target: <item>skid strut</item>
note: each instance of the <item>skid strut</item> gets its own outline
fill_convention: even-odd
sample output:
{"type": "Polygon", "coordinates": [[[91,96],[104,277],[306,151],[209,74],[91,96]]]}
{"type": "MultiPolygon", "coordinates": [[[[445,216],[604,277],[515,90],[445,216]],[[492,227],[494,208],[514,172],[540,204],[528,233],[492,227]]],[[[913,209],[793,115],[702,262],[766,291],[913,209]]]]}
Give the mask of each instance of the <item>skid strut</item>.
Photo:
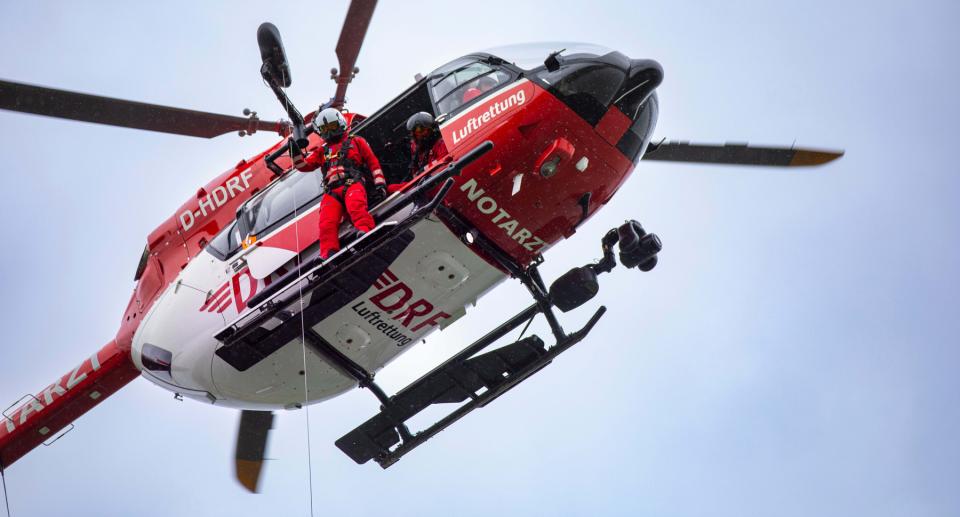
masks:
{"type": "MultiPolygon", "coordinates": [[[[535,302],[463,350],[386,400],[379,394],[382,411],[336,441],[336,446],[361,465],[373,458],[383,469],[389,467],[403,456],[470,412],[491,402],[550,363],[560,354],[586,337],[607,309],[601,305],[583,328],[569,334],[564,331],[554,313],[549,295],[535,264],[522,268],[513,263],[506,254],[481,236],[477,236],[474,243],[527,287],[535,302]],[[484,352],[491,345],[539,314],[545,315],[555,340],[554,346],[547,347],[539,337],[534,335],[507,345],[484,352]],[[464,403],[426,429],[411,435],[404,422],[432,404],[464,403]]],[[[455,216],[448,212],[442,214],[456,226],[455,216]]]]}
{"type": "Polygon", "coordinates": [[[403,456],[478,407],[483,407],[552,362],[553,359],[586,336],[605,311],[604,307],[599,308],[584,328],[570,335],[547,349],[538,336],[532,336],[475,357],[470,357],[539,313],[538,307],[535,303],[440,366],[388,399],[381,412],[338,440],[336,445],[359,464],[374,459],[385,469],[403,456]],[[432,404],[462,402],[468,398],[472,399],[431,426],[409,437],[404,437],[405,421],[432,404]]]}

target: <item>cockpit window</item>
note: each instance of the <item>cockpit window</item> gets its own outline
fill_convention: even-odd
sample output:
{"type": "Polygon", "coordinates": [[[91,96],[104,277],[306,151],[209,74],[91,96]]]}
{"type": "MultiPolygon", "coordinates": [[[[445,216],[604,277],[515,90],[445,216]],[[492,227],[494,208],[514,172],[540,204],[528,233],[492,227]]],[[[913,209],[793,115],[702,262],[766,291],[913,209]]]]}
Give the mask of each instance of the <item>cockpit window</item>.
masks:
{"type": "Polygon", "coordinates": [[[237,220],[223,230],[211,240],[208,246],[214,255],[224,259],[237,251],[246,237],[252,235],[260,237],[292,218],[296,212],[303,211],[319,201],[323,191],[321,173],[301,173],[294,170],[272,185],[261,195],[252,199],[241,207],[237,220]]]}
{"type": "Polygon", "coordinates": [[[240,232],[249,235],[259,236],[292,217],[295,211],[319,200],[323,191],[322,176],[319,172],[315,173],[302,173],[296,172],[291,172],[277,183],[271,186],[267,192],[243,205],[238,220],[240,232]]]}
{"type": "Polygon", "coordinates": [[[658,113],[658,101],[656,93],[651,93],[642,103],[630,108],[634,111],[625,112],[634,122],[618,143],[617,147],[623,154],[635,162],[645,153],[657,121],[658,113]]]}
{"type": "Polygon", "coordinates": [[[208,250],[213,254],[219,258],[224,259],[240,248],[240,242],[239,231],[235,222],[223,230],[211,240],[208,246],[208,250]]]}
{"type": "Polygon", "coordinates": [[[603,115],[622,85],[626,76],[625,72],[618,68],[602,63],[588,61],[566,65],[553,72],[543,69],[535,74],[536,78],[546,84],[550,92],[567,105],[593,126],[603,115]]]}
{"type": "Polygon", "coordinates": [[[464,59],[455,61],[438,70],[434,73],[430,83],[431,93],[440,113],[451,113],[455,111],[461,106],[481,97],[505,84],[509,83],[512,75],[507,72],[498,69],[490,64],[472,59],[464,59]]]}

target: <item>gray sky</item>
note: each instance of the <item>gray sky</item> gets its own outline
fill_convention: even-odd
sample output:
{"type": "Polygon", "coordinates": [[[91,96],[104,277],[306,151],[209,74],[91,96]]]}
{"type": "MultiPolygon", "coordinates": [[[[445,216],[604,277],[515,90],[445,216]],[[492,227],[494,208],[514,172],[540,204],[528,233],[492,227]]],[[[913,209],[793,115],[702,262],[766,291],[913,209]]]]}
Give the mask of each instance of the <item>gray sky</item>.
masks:
{"type": "MultiPolygon", "coordinates": [[[[413,75],[473,50],[525,41],[578,40],[608,45],[634,58],[655,58],[665,67],[658,136],[707,142],[740,141],[845,148],[848,156],[824,168],[795,171],[642,163],[611,203],[572,238],[547,253],[546,277],[597,258],[601,233],[628,218],[636,218],[665,241],[659,267],[647,275],[619,268],[606,278],[597,301],[611,308],[592,335],[541,373],[486,408],[475,412],[388,470],[352,463],[332,442],[376,411],[374,398],[360,390],[309,409],[312,455],[307,452],[306,411],[283,413],[278,418],[261,496],[246,495],[231,476],[236,412],[185,401],[139,379],[80,419],[74,430],[52,447],[37,449],[10,468],[7,478],[12,515],[308,515],[311,464],[315,515],[471,515],[848,516],[943,516],[960,514],[958,295],[958,179],[956,162],[958,10],[954,2],[803,2],[704,2],[446,3],[383,2],[375,15],[350,94],[352,110],[370,114],[412,82],[413,75]]],[[[0,196],[8,252],[0,254],[0,280],[5,288],[0,353],[0,397],[10,402],[47,385],[113,337],[133,286],[133,273],[147,234],[211,177],[274,142],[270,135],[207,141],[0,112],[0,153],[6,186],[0,196]]],[[[259,78],[255,30],[261,21],[273,21],[282,31],[295,79],[289,95],[306,112],[333,94],[328,74],[346,2],[283,3],[99,3],[3,2],[0,13],[0,78],[234,115],[249,106],[266,118],[280,116],[279,106],[259,78]]],[[[528,303],[512,282],[489,294],[468,317],[409,352],[377,377],[396,389],[528,303]]],[[[565,316],[569,329],[585,321],[591,311],[587,307],[565,316]]]]}

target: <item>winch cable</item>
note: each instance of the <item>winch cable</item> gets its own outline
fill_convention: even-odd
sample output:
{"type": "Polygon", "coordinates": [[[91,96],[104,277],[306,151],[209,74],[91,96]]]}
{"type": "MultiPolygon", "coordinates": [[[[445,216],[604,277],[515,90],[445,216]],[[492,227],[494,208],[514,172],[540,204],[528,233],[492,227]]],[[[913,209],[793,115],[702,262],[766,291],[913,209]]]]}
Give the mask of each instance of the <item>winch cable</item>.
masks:
{"type": "MultiPolygon", "coordinates": [[[[306,423],[307,458],[308,466],[309,490],[310,512],[311,517],[314,515],[313,492],[312,459],[311,434],[309,408],[309,377],[308,373],[305,331],[303,288],[302,282],[298,282],[298,291],[300,310],[301,336],[302,364],[304,383],[304,407],[306,423]]],[[[298,250],[301,250],[300,244],[299,233],[298,209],[296,207],[294,212],[295,228],[295,239],[298,250]]],[[[303,272],[301,272],[302,260],[298,254],[297,261],[297,273],[299,278],[303,272]]],[[[296,197],[294,193],[294,201],[299,207],[296,197]]]]}
{"type": "MultiPolygon", "coordinates": [[[[311,433],[309,409],[309,375],[307,363],[307,351],[306,347],[303,290],[303,283],[298,281],[298,292],[300,313],[301,333],[302,367],[304,383],[304,397],[303,410],[305,411],[307,454],[310,517],[314,516],[314,498],[313,489],[311,433]]],[[[295,243],[298,254],[296,258],[297,276],[298,280],[302,275],[302,260],[301,255],[303,250],[300,245],[299,224],[299,201],[297,197],[297,188],[293,189],[295,243]]],[[[289,113],[289,106],[285,104],[285,110],[289,113]]],[[[293,139],[293,135],[288,138],[293,139]]]]}
{"type": "Polygon", "coordinates": [[[3,491],[7,517],[11,517],[8,492],[7,493],[7,488],[5,480],[5,470],[1,462],[0,464],[0,480],[2,480],[3,491]]]}

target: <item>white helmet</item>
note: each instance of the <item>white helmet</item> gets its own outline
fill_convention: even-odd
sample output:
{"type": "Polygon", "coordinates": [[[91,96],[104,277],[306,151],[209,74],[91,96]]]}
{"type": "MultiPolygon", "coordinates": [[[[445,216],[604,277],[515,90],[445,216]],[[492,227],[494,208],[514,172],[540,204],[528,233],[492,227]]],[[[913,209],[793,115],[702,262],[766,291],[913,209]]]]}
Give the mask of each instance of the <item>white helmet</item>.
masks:
{"type": "Polygon", "coordinates": [[[345,134],[347,127],[347,123],[344,117],[339,110],[331,107],[324,109],[317,114],[312,121],[314,129],[323,140],[335,142],[345,134]]]}

